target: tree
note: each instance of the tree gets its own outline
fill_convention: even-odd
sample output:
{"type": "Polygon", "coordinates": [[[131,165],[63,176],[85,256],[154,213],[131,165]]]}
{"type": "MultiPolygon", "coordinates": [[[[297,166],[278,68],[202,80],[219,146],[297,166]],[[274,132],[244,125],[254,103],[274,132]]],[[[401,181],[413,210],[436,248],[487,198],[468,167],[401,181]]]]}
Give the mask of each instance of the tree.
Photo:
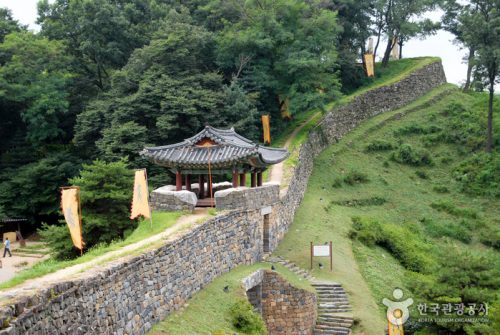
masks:
{"type": "Polygon", "coordinates": [[[487,85],[489,92],[488,115],[486,151],[492,153],[493,143],[493,104],[495,83],[499,81],[500,77],[500,15],[498,0],[471,0],[469,6],[475,10],[459,16],[460,28],[460,32],[466,44],[475,48],[476,54],[474,58],[474,63],[477,68],[476,73],[476,78],[487,85]]]}
{"type": "MultiPolygon", "coordinates": [[[[126,231],[131,231],[137,227],[137,221],[129,219],[133,187],[133,171],[128,168],[125,160],[109,163],[97,160],[88,166],[84,164],[79,176],[71,179],[70,184],[80,187],[81,197],[83,236],[86,250],[100,243],[107,244],[114,240],[122,239],[126,231]]],[[[72,245],[68,230],[65,224],[58,226],[44,226],[41,232],[42,237],[48,242],[57,257],[62,258],[74,257],[78,254],[72,245]]]]}
{"type": "MultiPolygon", "coordinates": [[[[434,9],[440,0],[413,0],[409,1],[405,0],[380,0],[375,4],[378,30],[385,32],[387,39],[387,43],[382,61],[382,66],[387,66],[392,48],[398,43],[400,48],[400,56],[402,53],[402,49],[404,42],[415,36],[424,36],[433,33],[439,28],[439,24],[433,23],[430,19],[418,20],[422,15],[427,12],[434,9]]],[[[378,40],[376,48],[378,47],[378,40]]]]}
{"type": "Polygon", "coordinates": [[[18,32],[25,29],[25,27],[19,24],[17,20],[13,20],[12,13],[9,9],[5,8],[0,8],[0,43],[3,43],[5,36],[13,32],[18,32]]]}
{"type": "Polygon", "coordinates": [[[139,0],[58,0],[52,3],[47,0],[42,0],[38,5],[38,23],[42,26],[41,34],[51,39],[64,41],[65,51],[75,58],[75,70],[101,90],[107,89],[110,77],[113,71],[125,65],[133,50],[142,46],[148,42],[152,32],[157,28],[158,19],[164,16],[167,12],[166,5],[159,4],[155,1],[139,0]]]}
{"type": "Polygon", "coordinates": [[[208,122],[215,126],[228,124],[227,116],[221,113],[223,106],[222,77],[217,71],[213,54],[214,43],[213,34],[202,27],[193,25],[187,11],[180,12],[172,11],[147,46],[136,50],[130,58],[126,66],[114,74],[110,91],[92,105],[78,117],[75,138],[76,143],[80,148],[92,147],[97,140],[97,152],[104,160],[115,160],[120,154],[129,155],[132,162],[136,162],[140,148],[145,144],[155,144],[173,142],[183,140],[187,134],[193,134],[208,122]]]}
{"type": "Polygon", "coordinates": [[[217,57],[218,63],[225,73],[226,78],[230,78],[239,73],[245,88],[251,92],[258,91],[261,105],[259,109],[279,115],[284,104],[288,103],[291,114],[314,108],[323,108],[325,103],[333,100],[339,92],[339,82],[337,73],[337,60],[336,43],[339,30],[334,12],[313,6],[301,1],[291,0],[265,1],[250,1],[240,4],[240,19],[236,22],[228,22],[222,32],[217,35],[217,57]],[[241,60],[249,60],[241,71],[241,60]]]}

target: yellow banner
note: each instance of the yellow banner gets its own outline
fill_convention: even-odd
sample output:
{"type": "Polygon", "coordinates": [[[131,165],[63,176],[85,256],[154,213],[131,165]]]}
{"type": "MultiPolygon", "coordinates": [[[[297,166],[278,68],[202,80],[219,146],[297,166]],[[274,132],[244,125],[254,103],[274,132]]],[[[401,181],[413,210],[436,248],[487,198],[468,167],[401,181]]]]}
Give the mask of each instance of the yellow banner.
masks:
{"type": "Polygon", "coordinates": [[[394,324],[389,321],[388,324],[388,334],[391,335],[404,335],[404,331],[403,326],[402,324],[394,324]]]}
{"type": "Polygon", "coordinates": [[[373,77],[374,75],[374,54],[366,53],[368,54],[364,54],[364,58],[366,69],[366,73],[368,77],[373,77]]]}
{"type": "Polygon", "coordinates": [[[145,169],[135,171],[134,190],[133,197],[131,214],[130,218],[133,219],[141,215],[146,218],[151,218],[151,213],[149,205],[148,196],[148,189],[146,171],[145,169]]]}
{"type": "Polygon", "coordinates": [[[76,248],[83,250],[84,241],[83,243],[82,233],[81,216],[79,203],[80,199],[80,189],[77,187],[73,187],[71,188],[66,188],[61,190],[61,206],[65,220],[68,226],[73,243],[76,248]]]}
{"type": "Polygon", "coordinates": [[[264,142],[265,144],[269,144],[271,143],[270,128],[270,119],[269,115],[262,115],[262,120],[264,136],[264,142]]]}

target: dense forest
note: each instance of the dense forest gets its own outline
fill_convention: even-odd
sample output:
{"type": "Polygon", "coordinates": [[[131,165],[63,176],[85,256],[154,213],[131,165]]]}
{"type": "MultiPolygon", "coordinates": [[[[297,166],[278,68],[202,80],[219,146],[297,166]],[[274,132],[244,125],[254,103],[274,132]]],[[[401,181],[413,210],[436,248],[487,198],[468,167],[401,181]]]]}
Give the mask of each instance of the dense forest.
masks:
{"type": "MultiPolygon", "coordinates": [[[[8,9],[0,10],[0,217],[24,217],[37,225],[43,222],[56,222],[58,215],[58,188],[77,176],[83,164],[97,160],[113,162],[126,158],[131,168],[147,167],[154,186],[169,182],[170,176],[141,158],[137,152],[146,145],[158,145],[176,142],[198,131],[207,123],[217,127],[232,127],[245,136],[260,142],[260,114],[271,114],[273,135],[277,135],[294,115],[310,109],[323,109],[326,104],[355,89],[368,80],[364,75],[362,59],[368,37],[375,36],[375,52],[382,50],[383,62],[387,63],[390,51],[397,42],[402,53],[404,42],[413,37],[430,35],[440,26],[421,16],[438,5],[447,8],[446,28],[455,32],[459,41],[467,46],[467,36],[460,27],[461,16],[468,8],[451,1],[428,1],[372,0],[367,1],[333,0],[304,1],[294,0],[194,0],[188,1],[154,0],[41,0],[38,5],[39,32],[33,32],[16,21],[8,9]]],[[[476,66],[477,83],[482,83],[484,67],[476,66]]],[[[478,45],[474,55],[483,55],[478,45]]]]}

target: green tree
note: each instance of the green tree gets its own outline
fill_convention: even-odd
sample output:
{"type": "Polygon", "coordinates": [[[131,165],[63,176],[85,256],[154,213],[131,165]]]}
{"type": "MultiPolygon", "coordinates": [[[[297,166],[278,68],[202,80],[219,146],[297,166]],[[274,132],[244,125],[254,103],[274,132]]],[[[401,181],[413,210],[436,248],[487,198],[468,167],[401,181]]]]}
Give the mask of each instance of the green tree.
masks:
{"type": "Polygon", "coordinates": [[[471,0],[469,6],[475,10],[458,17],[460,24],[460,31],[464,41],[467,45],[475,47],[476,53],[474,59],[474,63],[476,67],[476,78],[487,86],[489,91],[488,114],[486,152],[492,152],[493,146],[493,103],[495,92],[495,83],[499,81],[500,77],[500,13],[498,0],[471,0]]]}
{"type": "Polygon", "coordinates": [[[13,19],[12,14],[12,13],[9,9],[5,8],[0,8],[0,42],[1,44],[4,40],[5,36],[13,32],[18,32],[24,29],[25,29],[25,27],[21,25],[20,25],[18,21],[13,19]]]}
{"type": "Polygon", "coordinates": [[[202,27],[193,25],[187,11],[180,12],[172,11],[148,45],[135,51],[126,66],[114,75],[110,92],[94,103],[78,117],[75,138],[76,144],[81,148],[94,146],[94,142],[98,139],[97,146],[98,152],[105,159],[114,159],[120,154],[127,154],[134,162],[137,158],[139,149],[146,143],[157,144],[179,141],[185,138],[187,134],[192,134],[209,122],[216,126],[229,124],[225,115],[220,112],[223,106],[224,97],[222,89],[222,77],[217,71],[213,54],[214,43],[212,34],[202,27]]]}
{"type": "Polygon", "coordinates": [[[218,62],[228,78],[241,77],[246,89],[258,91],[261,103],[260,110],[278,115],[284,105],[288,103],[290,114],[314,108],[323,108],[325,103],[333,100],[339,92],[339,81],[336,73],[337,65],[336,44],[339,30],[334,12],[313,6],[301,1],[291,0],[265,1],[248,1],[240,4],[240,19],[235,22],[228,22],[217,38],[218,44],[217,56],[218,62]]]}
{"type": "MultiPolygon", "coordinates": [[[[79,176],[71,179],[70,184],[80,187],[81,197],[83,236],[86,250],[100,243],[109,243],[114,240],[122,239],[126,231],[134,230],[137,226],[137,221],[129,219],[131,202],[133,190],[133,171],[129,169],[125,160],[110,163],[97,160],[88,166],[84,164],[79,176]]],[[[42,237],[49,243],[56,257],[63,258],[74,257],[78,255],[75,248],[73,248],[67,226],[63,224],[58,226],[44,226],[41,232],[42,237]]]]}
{"type": "Polygon", "coordinates": [[[51,3],[47,0],[41,0],[38,6],[38,22],[42,28],[41,33],[51,39],[64,41],[65,51],[76,59],[75,66],[76,71],[101,90],[106,89],[109,84],[109,79],[113,71],[125,65],[133,50],[147,43],[151,34],[157,27],[157,21],[166,14],[167,9],[165,5],[155,1],[137,0],[60,0],[51,3]]]}

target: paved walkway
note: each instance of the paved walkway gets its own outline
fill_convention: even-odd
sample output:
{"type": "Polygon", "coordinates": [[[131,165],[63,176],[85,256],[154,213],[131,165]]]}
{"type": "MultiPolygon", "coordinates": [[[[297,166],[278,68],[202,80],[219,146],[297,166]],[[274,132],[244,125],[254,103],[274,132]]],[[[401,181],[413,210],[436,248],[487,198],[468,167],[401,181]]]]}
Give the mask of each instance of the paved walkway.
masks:
{"type": "Polygon", "coordinates": [[[0,290],[0,300],[15,296],[17,292],[38,289],[45,286],[50,283],[60,281],[65,278],[69,278],[91,267],[99,270],[99,265],[122,258],[126,257],[135,251],[162,239],[174,239],[177,235],[177,233],[187,227],[202,221],[208,216],[208,208],[196,208],[193,213],[181,216],[173,226],[158,234],[132,244],[123,247],[117,250],[109,252],[84,263],[71,266],[43,276],[25,281],[24,283],[9,289],[0,290]]]}

